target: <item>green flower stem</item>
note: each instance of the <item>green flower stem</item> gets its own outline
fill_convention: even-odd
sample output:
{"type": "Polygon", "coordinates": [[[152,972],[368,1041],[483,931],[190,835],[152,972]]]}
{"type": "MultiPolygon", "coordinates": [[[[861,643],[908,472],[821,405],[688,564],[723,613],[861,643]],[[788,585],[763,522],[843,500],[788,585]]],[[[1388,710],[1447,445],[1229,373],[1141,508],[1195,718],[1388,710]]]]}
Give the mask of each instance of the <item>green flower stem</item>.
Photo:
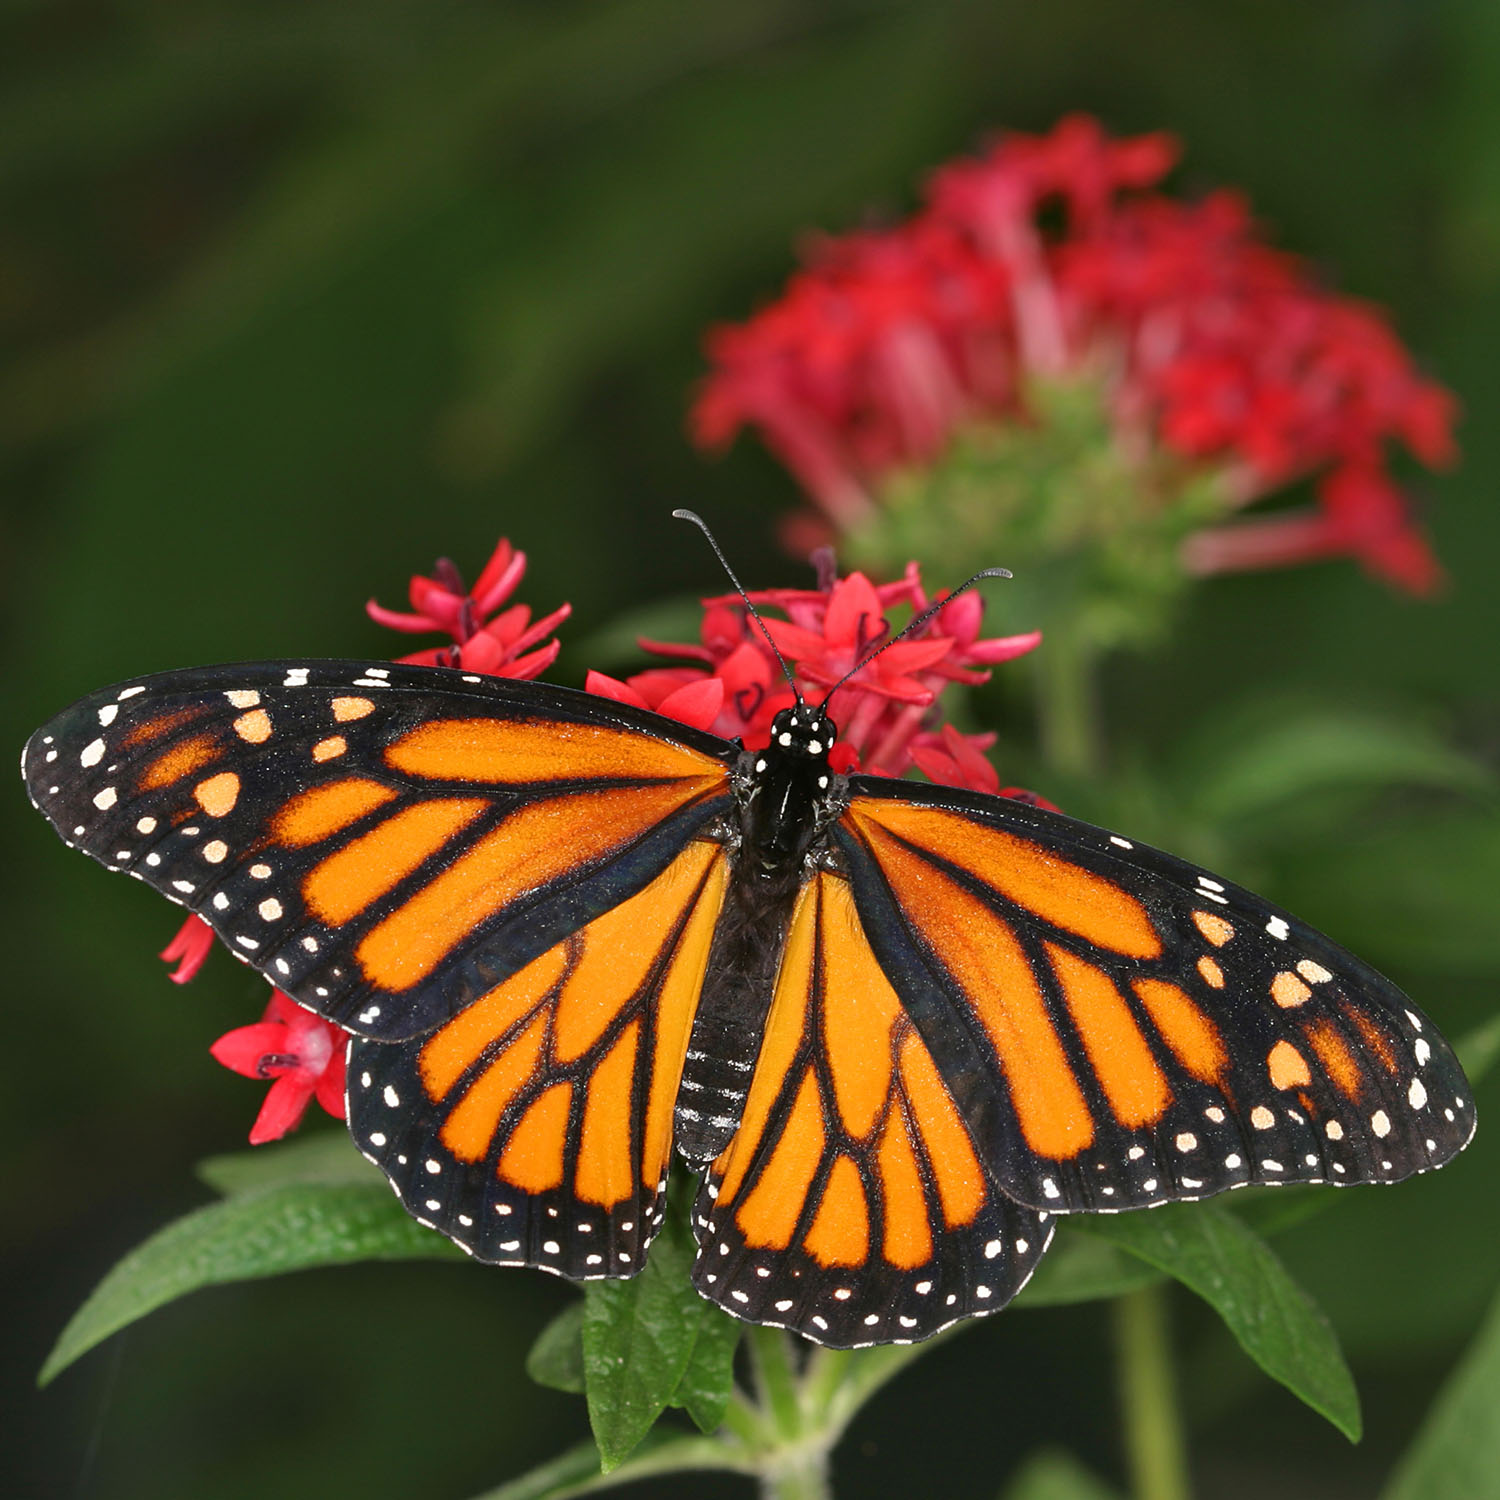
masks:
{"type": "Polygon", "coordinates": [[[1097,775],[1102,767],[1102,737],[1099,723],[1095,674],[1098,657],[1097,647],[1074,629],[1064,626],[1049,630],[1036,656],[1039,726],[1042,749],[1048,766],[1064,776],[1079,780],[1097,775]]]}
{"type": "Polygon", "coordinates": [[[760,1398],[774,1425],[776,1434],[783,1442],[794,1442],[803,1436],[804,1425],[800,1391],[791,1336],[775,1328],[752,1325],[746,1330],[746,1340],[760,1398]]]}
{"type": "Polygon", "coordinates": [[[1118,1365],[1119,1393],[1133,1500],[1189,1500],[1190,1490],[1184,1433],[1177,1401],[1171,1356],[1165,1287],[1149,1286],[1117,1298],[1113,1306],[1118,1365]]]}

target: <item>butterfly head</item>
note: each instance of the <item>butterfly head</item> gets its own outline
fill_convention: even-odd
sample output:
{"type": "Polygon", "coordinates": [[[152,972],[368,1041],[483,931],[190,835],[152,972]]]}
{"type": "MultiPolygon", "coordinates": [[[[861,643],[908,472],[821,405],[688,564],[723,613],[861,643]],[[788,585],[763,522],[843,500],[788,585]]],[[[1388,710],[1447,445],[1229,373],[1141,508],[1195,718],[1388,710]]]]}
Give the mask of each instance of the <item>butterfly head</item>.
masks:
{"type": "Polygon", "coordinates": [[[837,738],[837,728],[822,706],[799,703],[778,713],[772,724],[770,743],[772,747],[787,754],[817,760],[825,759],[837,738]]]}

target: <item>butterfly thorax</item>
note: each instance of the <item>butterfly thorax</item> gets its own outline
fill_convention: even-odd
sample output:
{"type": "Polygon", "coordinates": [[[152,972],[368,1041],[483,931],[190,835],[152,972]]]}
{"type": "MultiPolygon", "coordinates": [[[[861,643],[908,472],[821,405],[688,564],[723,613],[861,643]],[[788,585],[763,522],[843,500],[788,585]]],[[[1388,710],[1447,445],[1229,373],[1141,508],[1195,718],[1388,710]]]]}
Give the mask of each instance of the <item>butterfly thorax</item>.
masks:
{"type": "Polygon", "coordinates": [[[845,787],[828,762],[837,729],[820,709],[800,704],[777,715],[767,749],[744,753],[735,778],[737,824],[731,838],[732,876],[710,954],[706,976],[688,1050],[676,1108],[677,1150],[691,1163],[716,1159],[737,1128],[768,1015],[787,930],[809,863],[827,855],[825,830],[841,809],[845,787]]]}

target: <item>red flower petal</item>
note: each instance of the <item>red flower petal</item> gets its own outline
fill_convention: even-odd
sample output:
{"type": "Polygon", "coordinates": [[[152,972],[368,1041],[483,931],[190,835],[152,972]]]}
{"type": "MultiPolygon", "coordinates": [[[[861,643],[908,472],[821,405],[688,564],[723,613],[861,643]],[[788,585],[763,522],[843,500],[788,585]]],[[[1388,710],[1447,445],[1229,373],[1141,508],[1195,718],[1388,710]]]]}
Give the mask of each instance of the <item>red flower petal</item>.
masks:
{"type": "Polygon", "coordinates": [[[342,1121],[346,1116],[346,1103],[345,1099],[346,1079],[347,1039],[338,1045],[315,1087],[315,1096],[319,1104],[331,1116],[342,1121]]]}
{"type": "Polygon", "coordinates": [[[636,690],[623,681],[591,669],[586,675],[585,690],[589,693],[613,699],[641,709],[650,708],[647,703],[636,690]]]}
{"type": "Polygon", "coordinates": [[[202,967],[216,940],[215,931],[201,918],[195,915],[187,918],[168,945],[158,956],[165,962],[177,962],[177,967],[169,976],[175,983],[184,984],[192,980],[202,967]]]}
{"type": "Polygon", "coordinates": [[[260,1078],[264,1076],[260,1069],[261,1059],[269,1055],[280,1055],[287,1050],[287,1027],[279,1021],[265,1021],[232,1030],[218,1038],[210,1047],[211,1054],[219,1063],[242,1076],[260,1078]]]}
{"type": "Polygon", "coordinates": [[[724,701],[724,682],[717,677],[709,677],[686,685],[669,694],[656,707],[657,712],[699,729],[708,730],[712,728],[724,701]]]}
{"type": "Polygon", "coordinates": [[[258,1145],[282,1138],[299,1124],[314,1091],[313,1085],[297,1076],[287,1076],[276,1079],[272,1084],[263,1102],[249,1135],[251,1145],[258,1145]]]}

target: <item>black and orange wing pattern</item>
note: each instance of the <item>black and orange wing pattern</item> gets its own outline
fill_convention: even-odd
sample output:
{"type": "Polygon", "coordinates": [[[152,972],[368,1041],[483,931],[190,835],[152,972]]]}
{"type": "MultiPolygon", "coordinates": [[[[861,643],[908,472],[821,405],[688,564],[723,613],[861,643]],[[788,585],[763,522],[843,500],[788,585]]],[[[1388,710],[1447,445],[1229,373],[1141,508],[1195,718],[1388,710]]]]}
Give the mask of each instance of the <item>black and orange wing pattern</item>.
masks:
{"type": "Polygon", "coordinates": [[[846,881],[822,872],[811,879],[799,897],[740,1128],[706,1179],[693,1213],[701,1250],[692,1275],[699,1291],[740,1318],[795,1330],[820,1343],[842,1347],[925,1338],[953,1321],[1000,1308],[1021,1289],[1053,1233],[1049,1214],[1024,1207],[999,1192],[923,1039],[910,1021],[870,947],[846,881]]]}
{"type": "Polygon", "coordinates": [[[316,661],[222,667],[164,674],[92,694],[44,726],[27,744],[22,766],[31,798],[70,844],[146,882],[208,922],[230,949],[302,1004],[362,1036],[390,1042],[426,1034],[494,991],[497,985],[653,881],[730,802],[726,742],[615,702],[560,688],[431,668],[316,661]]]}
{"type": "Polygon", "coordinates": [[[1389,980],[1283,911],[1176,858],[1025,803],[857,776],[834,836],[879,964],[925,1042],[999,1188],[1020,1202],[1055,1211],[1108,1211],[1205,1196],[1244,1184],[1389,1182],[1441,1165],[1465,1146],[1475,1128],[1472,1098],[1459,1064],[1436,1029],[1389,980]]]}
{"type": "Polygon", "coordinates": [[[348,1059],[349,1124],[358,1147],[385,1171],[409,1212],[486,1262],[532,1265],[579,1279],[633,1275],[660,1223],[673,1137],[673,1110],[727,875],[727,858],[718,844],[694,840],[648,886],[550,949],[424,1039],[400,1045],[355,1040],[348,1059]]]}

